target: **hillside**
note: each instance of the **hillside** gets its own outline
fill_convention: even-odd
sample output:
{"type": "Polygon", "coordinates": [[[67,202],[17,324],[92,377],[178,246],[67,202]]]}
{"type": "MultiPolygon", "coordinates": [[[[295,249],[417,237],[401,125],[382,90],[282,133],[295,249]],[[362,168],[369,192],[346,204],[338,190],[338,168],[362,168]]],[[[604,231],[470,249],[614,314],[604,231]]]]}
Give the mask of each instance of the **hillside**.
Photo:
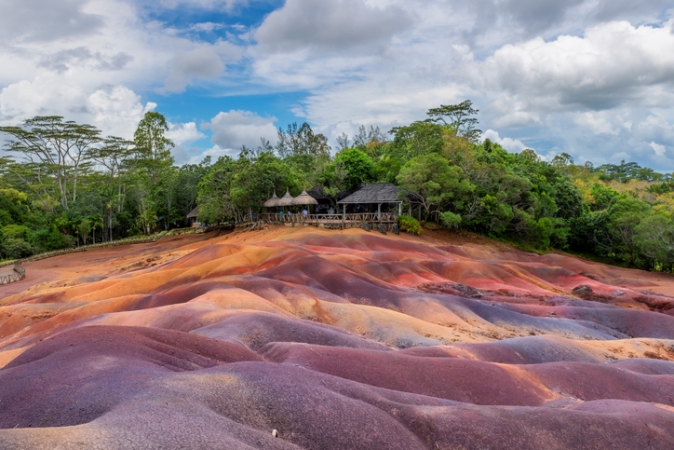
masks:
{"type": "Polygon", "coordinates": [[[674,276],[619,268],[558,254],[537,255],[484,241],[457,240],[447,233],[427,233],[421,237],[385,235],[354,229],[343,231],[273,227],[263,231],[165,238],[155,243],[104,248],[27,263],[27,279],[0,289],[0,448],[98,448],[433,449],[466,448],[674,448],[674,276]]]}

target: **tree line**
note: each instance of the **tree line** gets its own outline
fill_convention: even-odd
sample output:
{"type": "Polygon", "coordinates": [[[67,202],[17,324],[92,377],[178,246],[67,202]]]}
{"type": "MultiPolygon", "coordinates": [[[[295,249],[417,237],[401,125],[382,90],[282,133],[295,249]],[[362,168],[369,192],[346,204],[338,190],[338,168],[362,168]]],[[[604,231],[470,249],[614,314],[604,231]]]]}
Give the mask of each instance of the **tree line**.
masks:
{"type": "Polygon", "coordinates": [[[9,258],[101,240],[110,240],[184,225],[184,216],[198,204],[198,220],[208,224],[250,220],[262,210],[261,204],[275,192],[282,195],[287,189],[293,196],[310,187],[333,203],[365,182],[389,182],[398,185],[406,213],[421,222],[433,223],[450,229],[470,231],[540,249],[557,248],[652,270],[672,271],[674,264],[674,182],[672,177],[632,163],[594,167],[591,163],[577,165],[567,153],[546,162],[531,149],[511,154],[489,139],[481,141],[477,112],[469,100],[456,105],[443,105],[428,111],[427,118],[383,132],[378,128],[361,126],[355,136],[340,135],[335,153],[324,135],[314,132],[307,123],[279,129],[276,146],[263,138],[257,148],[242,147],[237,157],[223,156],[213,163],[208,159],[197,165],[175,166],[170,150],[173,144],[165,137],[166,121],[160,113],[150,112],[141,120],[133,140],[101,136],[100,130],[56,117],[34,117],[19,127],[1,127],[12,139],[5,149],[10,156],[0,159],[0,231],[2,238],[0,257],[9,258]]]}
{"type": "Polygon", "coordinates": [[[201,164],[176,167],[170,151],[174,144],[164,136],[168,128],[165,118],[157,112],[148,112],[139,123],[132,140],[111,136],[104,137],[95,127],[64,120],[61,116],[38,116],[24,121],[22,125],[0,127],[0,131],[11,137],[5,148],[5,156],[0,159],[0,258],[21,258],[35,253],[112,240],[150,232],[159,227],[166,229],[177,225],[196,204],[198,184],[208,170],[208,159],[201,164]]]}

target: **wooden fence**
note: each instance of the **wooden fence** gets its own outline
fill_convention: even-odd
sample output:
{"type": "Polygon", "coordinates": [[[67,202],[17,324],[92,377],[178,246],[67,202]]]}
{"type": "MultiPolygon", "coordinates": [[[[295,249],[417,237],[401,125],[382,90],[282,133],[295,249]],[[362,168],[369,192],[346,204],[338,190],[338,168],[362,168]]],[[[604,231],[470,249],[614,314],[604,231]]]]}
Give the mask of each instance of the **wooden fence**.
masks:
{"type": "Polygon", "coordinates": [[[294,224],[321,225],[355,224],[372,223],[395,223],[397,219],[397,214],[389,212],[375,213],[335,214],[291,214],[269,213],[261,215],[262,220],[271,223],[294,224]]]}
{"type": "Polygon", "coordinates": [[[25,278],[26,272],[24,268],[20,266],[17,262],[14,262],[12,270],[14,272],[7,275],[0,276],[0,285],[3,285],[19,281],[25,278]]]}

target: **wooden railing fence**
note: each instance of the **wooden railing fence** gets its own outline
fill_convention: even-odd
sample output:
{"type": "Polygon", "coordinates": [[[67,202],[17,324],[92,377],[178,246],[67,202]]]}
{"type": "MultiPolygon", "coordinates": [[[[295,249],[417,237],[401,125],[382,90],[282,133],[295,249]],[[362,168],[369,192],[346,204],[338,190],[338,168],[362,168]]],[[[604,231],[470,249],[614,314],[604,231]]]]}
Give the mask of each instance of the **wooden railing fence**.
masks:
{"type": "Polygon", "coordinates": [[[20,266],[17,262],[14,262],[13,267],[13,273],[8,274],[6,275],[0,276],[0,285],[3,285],[19,281],[25,278],[26,272],[24,268],[20,266]]]}

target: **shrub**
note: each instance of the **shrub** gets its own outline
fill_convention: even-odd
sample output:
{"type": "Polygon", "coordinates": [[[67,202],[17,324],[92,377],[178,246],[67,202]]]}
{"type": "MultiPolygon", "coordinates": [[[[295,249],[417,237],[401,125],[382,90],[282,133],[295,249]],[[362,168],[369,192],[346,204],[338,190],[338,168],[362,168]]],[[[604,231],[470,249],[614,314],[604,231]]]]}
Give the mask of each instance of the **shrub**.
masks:
{"type": "Polygon", "coordinates": [[[399,216],[397,219],[398,225],[401,231],[407,232],[407,233],[419,236],[421,233],[421,225],[417,220],[412,217],[408,216],[399,216]]]}
{"type": "Polygon", "coordinates": [[[29,243],[24,240],[20,238],[9,237],[9,238],[4,239],[1,245],[0,251],[5,258],[10,259],[17,259],[29,256],[33,253],[33,249],[29,243]]]}
{"type": "Polygon", "coordinates": [[[458,229],[460,225],[462,220],[460,215],[450,212],[445,212],[440,215],[440,220],[443,225],[447,228],[454,229],[458,229]]]}

